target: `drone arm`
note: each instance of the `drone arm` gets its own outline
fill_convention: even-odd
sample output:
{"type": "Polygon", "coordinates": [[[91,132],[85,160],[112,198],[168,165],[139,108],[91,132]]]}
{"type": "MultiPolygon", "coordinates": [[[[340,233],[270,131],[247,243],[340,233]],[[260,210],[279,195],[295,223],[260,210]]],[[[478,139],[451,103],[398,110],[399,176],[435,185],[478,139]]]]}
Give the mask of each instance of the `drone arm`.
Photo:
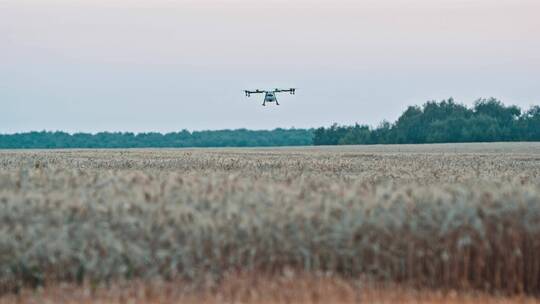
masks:
{"type": "Polygon", "coordinates": [[[246,90],[244,91],[247,97],[248,97],[252,94],[256,94],[265,93],[265,91],[259,90],[258,89],[254,91],[248,90],[246,90]]]}
{"type": "Polygon", "coordinates": [[[276,89],[273,91],[277,93],[282,92],[290,92],[291,94],[295,94],[296,88],[291,88],[289,89],[276,89]]]}

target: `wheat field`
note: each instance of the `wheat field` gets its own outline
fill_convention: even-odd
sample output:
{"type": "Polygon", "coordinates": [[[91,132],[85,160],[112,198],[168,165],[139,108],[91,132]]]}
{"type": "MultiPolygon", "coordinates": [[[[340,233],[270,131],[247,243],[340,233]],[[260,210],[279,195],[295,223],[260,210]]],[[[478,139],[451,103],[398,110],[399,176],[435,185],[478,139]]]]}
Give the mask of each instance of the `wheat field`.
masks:
{"type": "MultiPolygon", "coordinates": [[[[464,144],[322,147],[254,149],[42,150],[0,151],[0,295],[0,301],[23,295],[33,299],[36,291],[54,294],[62,283],[98,292],[104,288],[139,282],[181,285],[186,294],[222,290],[235,274],[243,273],[278,280],[291,272],[314,278],[293,280],[292,285],[322,277],[345,285],[356,293],[366,284],[395,284],[408,290],[426,290],[437,294],[478,292],[491,296],[538,296],[540,292],[540,143],[494,143],[490,144],[464,144]]],[[[241,280],[244,290],[250,290],[251,280],[241,280]]],[[[233,295],[224,302],[236,302],[233,295]]]]}

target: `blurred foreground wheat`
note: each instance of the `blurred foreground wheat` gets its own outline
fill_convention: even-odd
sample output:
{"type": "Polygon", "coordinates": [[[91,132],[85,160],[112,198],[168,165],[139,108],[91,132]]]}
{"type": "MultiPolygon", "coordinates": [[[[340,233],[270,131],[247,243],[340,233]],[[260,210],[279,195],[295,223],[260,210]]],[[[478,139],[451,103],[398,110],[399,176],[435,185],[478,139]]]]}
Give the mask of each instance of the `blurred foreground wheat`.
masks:
{"type": "Polygon", "coordinates": [[[287,269],[354,279],[364,276],[376,281],[400,283],[419,288],[450,289],[474,289],[491,292],[540,294],[540,153],[536,144],[493,144],[482,150],[478,146],[440,147],[427,146],[409,147],[406,152],[398,151],[399,147],[322,149],[170,150],[48,151],[0,151],[0,290],[5,293],[49,283],[70,282],[96,286],[124,280],[182,280],[196,286],[210,287],[220,283],[226,274],[239,271],[272,275],[287,269]]]}

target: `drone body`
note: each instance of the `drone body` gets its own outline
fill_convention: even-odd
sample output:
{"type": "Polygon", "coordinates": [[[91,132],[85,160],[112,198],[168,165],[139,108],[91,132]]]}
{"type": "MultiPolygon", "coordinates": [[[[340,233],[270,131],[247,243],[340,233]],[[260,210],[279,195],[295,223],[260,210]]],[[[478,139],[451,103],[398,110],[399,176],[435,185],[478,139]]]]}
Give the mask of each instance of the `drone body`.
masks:
{"type": "Polygon", "coordinates": [[[291,88],[289,89],[284,89],[264,90],[260,90],[258,89],[254,91],[246,90],[245,91],[246,96],[248,97],[252,94],[265,94],[264,100],[262,105],[265,106],[268,101],[270,103],[275,102],[277,106],[279,103],[277,100],[276,93],[284,92],[288,92],[292,95],[294,95],[296,90],[295,88],[291,88]]]}

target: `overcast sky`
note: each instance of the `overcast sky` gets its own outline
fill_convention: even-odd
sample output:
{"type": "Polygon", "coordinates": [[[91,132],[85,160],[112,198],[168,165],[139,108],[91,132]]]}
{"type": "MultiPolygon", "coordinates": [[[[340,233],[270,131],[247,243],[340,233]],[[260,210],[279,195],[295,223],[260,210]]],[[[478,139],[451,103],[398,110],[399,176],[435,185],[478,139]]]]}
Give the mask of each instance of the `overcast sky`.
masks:
{"type": "Polygon", "coordinates": [[[94,131],[167,131],[235,128],[268,129],[279,127],[318,127],[336,122],[347,124],[357,122],[375,125],[383,119],[394,121],[408,105],[451,97],[469,105],[477,98],[493,96],[525,108],[540,101],[540,0],[411,0],[329,1],[203,0],[183,1],[161,0],[0,0],[0,134],[34,130],[94,131]],[[297,96],[281,95],[281,106],[261,106],[262,96],[244,97],[242,89],[298,87],[297,96]]]}

